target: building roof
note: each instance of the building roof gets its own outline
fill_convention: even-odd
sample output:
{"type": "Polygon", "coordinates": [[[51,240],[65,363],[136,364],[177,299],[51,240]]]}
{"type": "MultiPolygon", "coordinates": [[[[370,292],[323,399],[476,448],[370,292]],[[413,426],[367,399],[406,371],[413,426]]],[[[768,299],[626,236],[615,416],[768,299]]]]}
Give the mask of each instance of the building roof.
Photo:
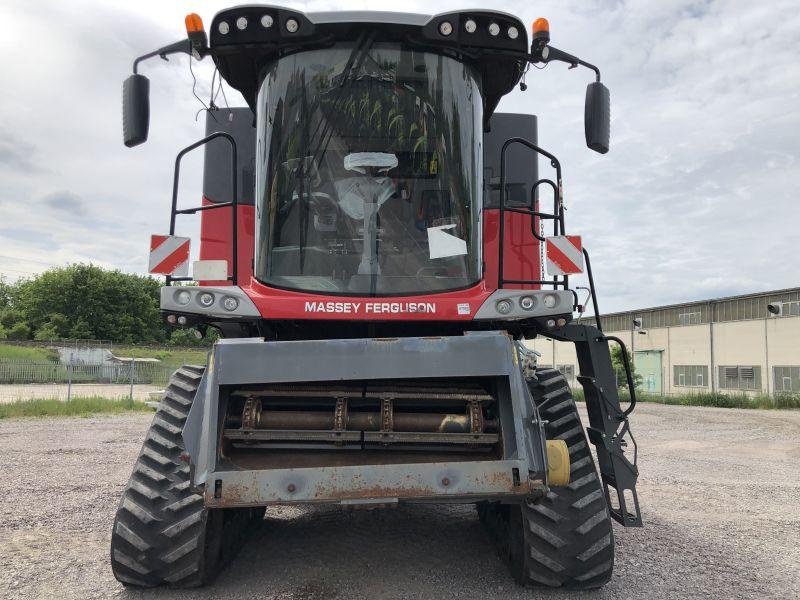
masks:
{"type": "MultiPolygon", "coordinates": [[[[631,329],[633,318],[642,318],[642,328],[694,325],[712,322],[718,322],[763,319],[768,317],[767,305],[773,303],[798,303],[797,307],[785,316],[800,316],[800,287],[790,288],[673,304],[602,314],[603,330],[616,331],[631,329]]],[[[582,322],[595,322],[594,316],[585,316],[578,320],[582,322]]]]}

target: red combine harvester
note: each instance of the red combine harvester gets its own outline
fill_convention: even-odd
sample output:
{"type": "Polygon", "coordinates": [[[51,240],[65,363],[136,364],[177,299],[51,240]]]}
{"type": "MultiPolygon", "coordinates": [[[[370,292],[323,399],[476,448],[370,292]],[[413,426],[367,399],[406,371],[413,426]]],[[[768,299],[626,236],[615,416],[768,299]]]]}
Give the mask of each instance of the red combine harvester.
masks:
{"type": "Polygon", "coordinates": [[[594,310],[598,313],[588,254],[576,236],[566,236],[560,162],[537,145],[535,116],[494,112],[501,98],[524,83],[529,64],[559,61],[595,71],[586,93],[585,132],[588,147],[605,154],[609,143],[609,94],[596,67],[549,45],[548,21],[537,19],[530,44],[521,20],[501,12],[470,10],[432,16],[374,12],[305,13],[273,6],[241,6],[216,14],[208,38],[198,15],[186,17],[188,38],[138,58],[123,89],[125,144],[131,147],[147,140],[150,82],[136,70],[143,59],[177,53],[212,57],[221,78],[243,95],[249,107],[208,112],[208,136],[178,153],[169,235],[152,237],[151,271],[167,275],[160,306],[167,324],[222,331],[205,367],[183,367],[174,374],[156,413],[116,515],[110,552],[115,577],[128,586],[197,586],[209,581],[269,505],[319,503],[369,508],[408,502],[472,502],[519,583],[593,589],[609,580],[613,566],[612,518],[625,526],[640,526],[635,445],[627,422],[636,400],[621,408],[609,352],[609,340],[599,327],[572,321],[582,310],[567,276],[587,268],[594,310]],[[540,336],[576,344],[589,424],[585,432],[566,380],[555,369],[538,367],[522,341],[540,336]],[[178,173],[183,155],[205,146],[204,199],[198,208],[177,207],[178,173]],[[188,279],[188,240],[174,236],[177,215],[202,214],[200,258],[192,268],[196,286],[171,285],[188,279]],[[544,156],[554,176],[539,177],[537,156],[544,156]],[[588,443],[595,445],[599,476],[588,443]]]}

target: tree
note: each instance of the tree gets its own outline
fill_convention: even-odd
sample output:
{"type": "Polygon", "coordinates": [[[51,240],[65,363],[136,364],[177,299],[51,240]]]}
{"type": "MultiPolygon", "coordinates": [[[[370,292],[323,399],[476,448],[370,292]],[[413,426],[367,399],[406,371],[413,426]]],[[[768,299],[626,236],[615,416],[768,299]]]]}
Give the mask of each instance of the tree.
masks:
{"type": "Polygon", "coordinates": [[[109,340],[124,343],[165,341],[165,332],[159,313],[159,282],[153,278],[108,270],[92,265],[79,264],[49,270],[31,279],[18,283],[13,298],[14,313],[20,313],[30,330],[37,331],[47,324],[62,337],[109,340]]]}
{"type": "MultiPolygon", "coordinates": [[[[624,363],[622,346],[615,344],[611,349],[611,355],[612,365],[617,378],[618,388],[627,390],[628,386],[624,363]]],[[[635,370],[635,366],[631,357],[630,352],[627,352],[628,362],[631,369],[634,386],[637,390],[641,386],[642,380],[641,375],[637,374],[635,370]]]]}

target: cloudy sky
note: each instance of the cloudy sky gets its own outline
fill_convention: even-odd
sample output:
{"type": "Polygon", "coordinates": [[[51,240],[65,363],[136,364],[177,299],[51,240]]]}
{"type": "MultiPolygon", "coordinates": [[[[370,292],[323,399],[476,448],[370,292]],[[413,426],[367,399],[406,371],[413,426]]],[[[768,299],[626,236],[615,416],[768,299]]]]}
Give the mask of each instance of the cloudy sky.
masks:
{"type": "MultiPolygon", "coordinates": [[[[583,146],[582,103],[589,72],[556,63],[528,75],[528,92],[515,92],[502,100],[501,110],[539,114],[539,142],[562,158],[569,232],[582,234],[592,256],[604,312],[800,285],[800,195],[800,11],[795,0],[657,0],[587,0],[467,3],[439,0],[436,11],[479,6],[512,12],[528,23],[540,15],[550,18],[553,45],[598,64],[612,93],[612,151],[606,156],[596,155],[583,146]]],[[[142,68],[151,80],[151,131],[149,143],[131,150],[121,144],[120,87],[134,57],[183,36],[183,14],[196,10],[209,24],[215,11],[236,3],[6,0],[0,4],[0,84],[0,274],[10,280],[71,262],[90,262],[131,272],[146,272],[149,234],[167,230],[174,152],[204,135],[186,58],[149,62],[142,68]]],[[[308,11],[351,9],[392,10],[396,2],[342,0],[335,2],[288,2],[284,5],[308,11]]],[[[180,190],[183,203],[195,203],[200,193],[200,154],[188,164],[180,190]]],[[[211,70],[207,60],[195,68],[200,96],[207,98],[211,70]]],[[[402,10],[429,14],[431,2],[406,0],[402,10]]],[[[230,104],[242,103],[235,92],[227,90],[230,104]]]]}

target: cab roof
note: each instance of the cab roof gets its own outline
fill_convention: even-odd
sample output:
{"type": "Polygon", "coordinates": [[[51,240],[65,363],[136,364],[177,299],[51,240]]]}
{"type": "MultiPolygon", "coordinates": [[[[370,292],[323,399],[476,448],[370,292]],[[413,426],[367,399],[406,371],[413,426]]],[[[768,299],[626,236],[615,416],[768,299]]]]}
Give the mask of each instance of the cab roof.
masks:
{"type": "Polygon", "coordinates": [[[526,29],[517,17],[500,11],[465,10],[432,15],[378,11],[303,12],[271,5],[245,5],[223,10],[213,18],[210,30],[210,52],[223,78],[233,87],[241,92],[250,107],[254,109],[261,73],[266,64],[285,55],[312,49],[328,47],[338,42],[359,40],[366,32],[374,34],[377,42],[395,41],[415,46],[422,50],[442,52],[475,66],[480,74],[484,101],[484,120],[486,126],[501,98],[512,90],[519,81],[527,64],[528,39],[526,29]],[[475,27],[466,28],[467,21],[474,23],[475,27]]]}

